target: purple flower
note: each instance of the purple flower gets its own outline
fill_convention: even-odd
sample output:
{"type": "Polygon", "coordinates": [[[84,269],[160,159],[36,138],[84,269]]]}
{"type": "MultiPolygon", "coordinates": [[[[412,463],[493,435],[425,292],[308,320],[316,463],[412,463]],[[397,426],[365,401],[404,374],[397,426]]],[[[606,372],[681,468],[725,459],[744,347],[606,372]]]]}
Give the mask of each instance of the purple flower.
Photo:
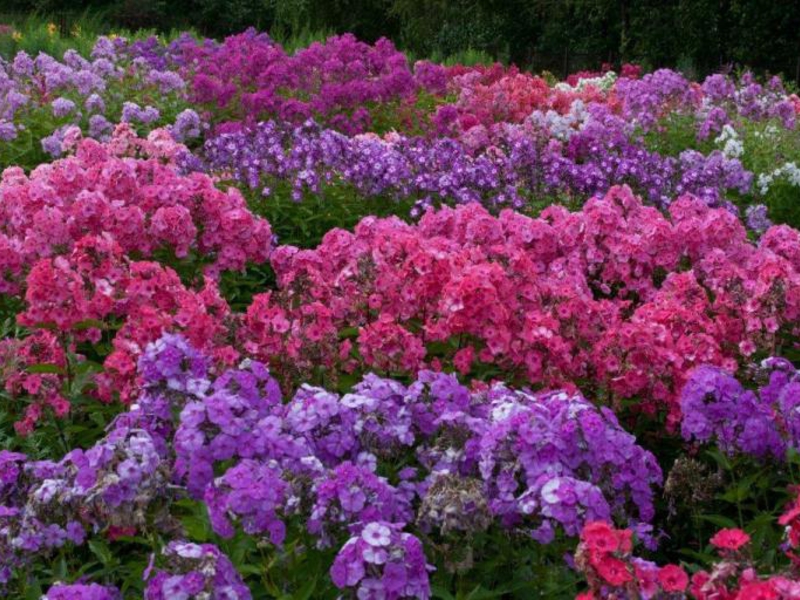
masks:
{"type": "Polygon", "coordinates": [[[164,565],[153,573],[149,567],[145,574],[147,584],[144,595],[144,600],[188,600],[192,598],[214,600],[250,600],[252,595],[229,559],[213,544],[198,544],[182,541],[173,541],[163,548],[160,562],[164,565]]]}
{"type": "Polygon", "coordinates": [[[361,523],[373,521],[408,522],[412,520],[413,514],[407,499],[383,478],[379,477],[368,468],[344,462],[325,475],[318,478],[313,485],[312,492],[314,503],[307,525],[309,532],[319,537],[321,546],[329,545],[336,535],[358,527],[361,523]]]}
{"type": "Polygon", "coordinates": [[[388,600],[407,598],[430,599],[430,587],[427,573],[434,569],[427,563],[421,542],[411,534],[402,532],[402,525],[386,522],[372,522],[365,526],[360,535],[350,538],[339,551],[330,570],[331,580],[340,589],[352,588],[358,598],[384,598],[388,600]]]}
{"type": "Polygon", "coordinates": [[[8,122],[0,121],[0,141],[6,142],[10,142],[17,138],[17,130],[14,124],[8,122]]]}
{"type": "Polygon", "coordinates": [[[231,519],[240,522],[245,533],[252,535],[263,535],[274,545],[282,544],[286,534],[286,527],[281,517],[290,492],[288,484],[282,479],[282,472],[277,466],[246,459],[227,471],[206,488],[204,499],[207,506],[212,527],[217,534],[227,538],[232,537],[235,532],[231,519]]]}
{"type": "Polygon", "coordinates": [[[70,584],[58,583],[50,587],[41,600],[118,600],[122,598],[121,593],[115,588],[93,584],[86,584],[78,583],[70,584]]]}
{"type": "Polygon", "coordinates": [[[769,395],[763,396],[746,389],[730,374],[717,367],[703,366],[693,371],[683,390],[681,398],[681,412],[683,416],[681,430],[684,439],[704,443],[716,442],[722,451],[731,454],[742,452],[763,460],[771,457],[784,458],[786,450],[786,442],[780,435],[769,395]]]}

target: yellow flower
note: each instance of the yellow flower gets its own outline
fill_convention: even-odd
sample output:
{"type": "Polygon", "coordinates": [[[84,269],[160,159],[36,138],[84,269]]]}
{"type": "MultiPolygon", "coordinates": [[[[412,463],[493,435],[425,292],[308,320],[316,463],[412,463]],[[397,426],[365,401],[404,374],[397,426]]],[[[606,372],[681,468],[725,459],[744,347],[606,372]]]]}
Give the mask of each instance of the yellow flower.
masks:
{"type": "Polygon", "coordinates": [[[23,37],[21,33],[17,31],[14,31],[12,34],[12,39],[18,42],[22,40],[22,36],[23,37]]]}
{"type": "Polygon", "coordinates": [[[50,36],[51,36],[55,35],[58,29],[57,25],[51,22],[47,26],[47,30],[50,36]]]}
{"type": "Polygon", "coordinates": [[[108,38],[113,41],[119,37],[118,34],[114,33],[112,33],[108,35],[108,38]]]}
{"type": "Polygon", "coordinates": [[[80,38],[81,36],[81,29],[80,25],[76,24],[72,27],[71,34],[73,37],[80,38]]]}

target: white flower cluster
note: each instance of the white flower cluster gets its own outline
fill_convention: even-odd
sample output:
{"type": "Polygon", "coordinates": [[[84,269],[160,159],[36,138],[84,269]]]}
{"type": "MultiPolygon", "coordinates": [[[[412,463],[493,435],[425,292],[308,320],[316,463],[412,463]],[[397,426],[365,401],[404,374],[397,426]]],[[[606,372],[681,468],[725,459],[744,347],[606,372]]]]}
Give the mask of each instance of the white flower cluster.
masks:
{"type": "Polygon", "coordinates": [[[744,152],[744,145],[735,129],[729,124],[725,124],[719,136],[714,140],[717,145],[722,147],[722,152],[725,157],[729,159],[738,158],[742,156],[744,152]]]}
{"type": "Polygon", "coordinates": [[[778,179],[784,178],[794,187],[800,187],[800,169],[794,161],[785,163],[785,164],[769,173],[762,173],[758,175],[757,186],[760,194],[764,195],[768,192],[771,185],[778,179]]]}
{"type": "Polygon", "coordinates": [[[566,91],[575,91],[579,92],[590,86],[605,91],[606,91],[612,88],[617,79],[617,74],[613,71],[608,71],[602,77],[584,78],[580,78],[574,87],[565,82],[560,82],[555,85],[555,89],[566,91]]]}
{"type": "Polygon", "coordinates": [[[590,117],[585,104],[582,100],[577,99],[572,102],[569,112],[563,115],[553,110],[549,110],[545,112],[539,110],[533,111],[529,117],[530,123],[535,127],[549,133],[550,137],[564,141],[568,140],[576,132],[581,130],[590,117]]]}

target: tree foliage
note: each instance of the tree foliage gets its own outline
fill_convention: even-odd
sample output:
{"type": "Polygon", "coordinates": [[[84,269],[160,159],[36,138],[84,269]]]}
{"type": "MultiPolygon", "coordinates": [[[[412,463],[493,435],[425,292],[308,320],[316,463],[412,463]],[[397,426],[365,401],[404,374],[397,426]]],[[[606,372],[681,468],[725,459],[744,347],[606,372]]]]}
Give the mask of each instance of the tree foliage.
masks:
{"type": "Polygon", "coordinates": [[[637,61],[651,67],[678,66],[699,75],[718,69],[721,65],[748,66],[797,79],[800,62],[800,42],[795,34],[800,27],[800,4],[794,0],[776,0],[767,3],[759,0],[426,0],[162,0],[6,0],[2,3],[9,11],[78,12],[87,9],[101,9],[114,26],[170,29],[192,26],[205,35],[223,36],[251,25],[290,37],[313,31],[352,32],[369,42],[386,35],[415,55],[444,57],[468,50],[482,51],[498,59],[536,67],[538,57],[573,57],[553,64],[571,68],[597,67],[602,62],[637,61]]]}

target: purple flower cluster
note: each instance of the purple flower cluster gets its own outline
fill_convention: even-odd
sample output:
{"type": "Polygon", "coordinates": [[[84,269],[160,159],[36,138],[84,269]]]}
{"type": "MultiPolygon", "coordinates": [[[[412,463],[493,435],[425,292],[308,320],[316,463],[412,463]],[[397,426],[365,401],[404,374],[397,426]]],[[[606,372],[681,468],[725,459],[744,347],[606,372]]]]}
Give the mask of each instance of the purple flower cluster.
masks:
{"type": "MultiPolygon", "coordinates": [[[[636,445],[608,410],[599,410],[579,396],[562,393],[534,394],[495,386],[483,392],[471,392],[450,375],[425,371],[409,386],[371,374],[344,396],[304,385],[287,404],[265,366],[249,360],[220,374],[211,373],[210,362],[177,335],[166,335],[146,348],[139,362],[141,389],[137,402],[115,420],[106,436],[87,450],[74,450],[58,462],[27,462],[23,454],[0,452],[0,553],[4,583],[29,559],[68,543],[81,544],[87,536],[141,533],[170,522],[170,510],[182,487],[205,504],[213,530],[227,539],[238,531],[278,547],[298,520],[320,547],[341,547],[330,573],[338,588],[351,588],[359,597],[428,598],[428,566],[420,541],[410,533],[418,524],[422,531],[466,539],[496,523],[548,542],[558,527],[573,536],[588,519],[612,518],[641,527],[652,517],[652,488],[662,477],[651,455],[636,445]],[[396,463],[404,466],[389,477],[377,475],[396,463]]],[[[148,580],[146,598],[250,598],[229,562],[213,547],[171,541],[164,551],[169,566],[148,580]]]]}
{"type": "Polygon", "coordinates": [[[331,578],[339,589],[352,589],[359,599],[377,599],[396,600],[404,598],[429,599],[431,592],[427,574],[431,567],[427,564],[421,541],[411,534],[402,532],[401,526],[389,522],[377,521],[366,524],[359,534],[349,539],[338,553],[330,570],[331,578]]]}
{"type": "Polygon", "coordinates": [[[714,74],[707,77],[700,86],[692,82],[678,72],[667,69],[660,69],[639,79],[620,78],[614,88],[616,99],[621,102],[621,113],[624,118],[647,130],[654,128],[660,119],[671,113],[691,115],[696,120],[698,137],[705,140],[713,133],[719,133],[724,125],[736,119],[745,118],[752,121],[775,119],[788,129],[794,129],[796,121],[795,107],[779,79],[774,77],[765,85],[758,83],[750,72],[746,73],[737,81],[724,74],[714,74]]]}
{"type": "Polygon", "coordinates": [[[685,440],[703,443],[715,442],[727,454],[743,453],[760,459],[784,459],[788,449],[800,450],[800,374],[789,361],[781,358],[770,358],[763,361],[755,373],[755,378],[762,382],[757,390],[746,389],[734,376],[716,367],[706,366],[696,369],[686,383],[681,398],[682,419],[681,432],[685,440]]]}
{"type": "Polygon", "coordinates": [[[261,363],[249,362],[242,368],[226,372],[215,380],[208,392],[186,403],[182,411],[173,444],[176,474],[186,481],[189,491],[196,497],[201,497],[208,483],[212,480],[216,463],[236,458],[270,457],[275,459],[280,455],[293,454],[293,440],[282,434],[280,418],[273,413],[282,400],[277,383],[261,363]]]}
{"type": "Polygon", "coordinates": [[[241,525],[244,532],[250,535],[266,536],[272,544],[279,545],[283,543],[286,533],[286,526],[281,518],[289,496],[289,487],[282,477],[282,471],[277,464],[261,462],[250,459],[244,459],[207,486],[204,497],[212,527],[216,533],[227,538],[233,537],[236,531],[230,520],[236,519],[241,525]]]}
{"type": "MultiPolygon", "coordinates": [[[[61,139],[66,126],[76,125],[96,139],[105,140],[120,120],[139,124],[143,133],[158,126],[170,123],[179,113],[184,115],[175,123],[176,136],[183,140],[200,135],[201,125],[196,112],[182,113],[188,107],[187,84],[177,66],[164,70],[152,66],[143,58],[128,50],[128,43],[120,38],[113,41],[102,37],[97,41],[90,60],[72,50],[66,51],[62,61],[42,53],[33,58],[21,50],[10,62],[0,60],[0,140],[11,143],[24,131],[33,138],[45,153],[58,158],[61,154],[61,139]]],[[[0,160],[6,158],[27,167],[38,164],[38,151],[21,155],[18,148],[7,148],[12,153],[5,157],[4,148],[0,148],[0,160]]]]}
{"type": "Polygon", "coordinates": [[[382,519],[393,522],[409,523],[412,519],[412,514],[409,499],[388,483],[385,478],[377,476],[369,467],[344,462],[316,480],[312,492],[315,501],[310,513],[307,525],[309,532],[319,537],[321,546],[328,546],[353,524],[366,523],[382,519]]]}
{"type": "Polygon", "coordinates": [[[49,588],[48,592],[42,597],[42,600],[120,600],[122,596],[116,588],[94,584],[95,583],[85,584],[80,583],[68,584],[58,583],[49,588]]]}
{"type": "Polygon", "coordinates": [[[480,472],[488,486],[491,509],[505,524],[529,530],[533,537],[544,544],[551,541],[559,524],[568,535],[577,535],[586,521],[633,518],[641,522],[649,521],[654,515],[651,485],[661,480],[661,471],[654,457],[636,444],[635,438],[620,427],[613,412],[606,408],[598,409],[579,395],[557,392],[533,397],[521,395],[496,401],[493,411],[494,418],[480,442],[480,472]],[[629,514],[631,505],[637,507],[638,515],[629,514]]]}
{"type": "Polygon", "coordinates": [[[223,109],[240,120],[250,122],[271,117],[296,124],[312,117],[323,121],[332,128],[350,134],[368,131],[373,123],[372,107],[388,106],[394,108],[403,103],[413,103],[420,88],[440,93],[444,90],[446,78],[443,67],[429,63],[419,64],[417,80],[405,57],[389,40],[382,38],[373,45],[360,42],[351,34],[331,37],[323,43],[315,43],[291,55],[267,37],[250,30],[242,34],[228,37],[220,44],[183,44],[181,63],[188,65],[193,100],[214,110],[223,109]]]}
{"type": "Polygon", "coordinates": [[[21,566],[36,555],[47,555],[53,550],[68,544],[82,544],[88,532],[134,531],[146,525],[146,508],[154,502],[165,500],[170,472],[148,431],[123,427],[114,428],[105,438],[87,450],[74,449],[60,461],[25,462],[22,455],[5,452],[0,458],[0,471],[4,474],[0,510],[0,556],[3,560],[3,567],[0,571],[0,583],[5,583],[13,576],[12,568],[21,566]]]}
{"type": "Polygon", "coordinates": [[[392,134],[382,138],[372,135],[348,137],[309,122],[293,128],[271,121],[217,135],[205,143],[202,160],[186,156],[185,167],[218,173],[267,196],[282,184],[290,186],[293,199],[300,201],[306,193],[324,195],[327,187],[344,186],[362,197],[417,200],[416,212],[436,201],[462,204],[477,201],[492,208],[521,207],[556,196],[583,198],[604,193],[614,185],[626,184],[658,206],[665,206],[682,193],[692,193],[713,206],[721,204],[727,193],[749,194],[754,177],[735,159],[727,158],[718,150],[707,156],[689,149],[677,157],[664,157],[647,149],[628,135],[626,122],[599,107],[593,120],[564,142],[550,138],[550,132],[510,126],[496,143],[476,152],[466,142],[443,138],[415,138],[392,134]]]}
{"type": "Polygon", "coordinates": [[[250,600],[252,595],[230,561],[218,548],[211,544],[197,544],[184,541],[173,541],[163,548],[161,560],[162,566],[153,572],[152,566],[144,573],[147,584],[144,596],[144,600],[250,600]]]}

